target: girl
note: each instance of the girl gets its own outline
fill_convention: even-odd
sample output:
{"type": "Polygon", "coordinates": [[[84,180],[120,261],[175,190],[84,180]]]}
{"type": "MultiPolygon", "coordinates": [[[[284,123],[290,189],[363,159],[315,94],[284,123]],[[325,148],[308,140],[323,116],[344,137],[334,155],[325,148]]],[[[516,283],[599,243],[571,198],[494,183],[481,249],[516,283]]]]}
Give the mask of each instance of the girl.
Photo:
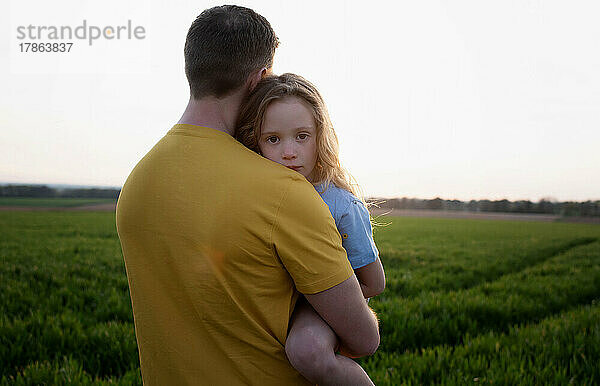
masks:
{"type": "MultiPolygon", "coordinates": [[[[322,97],[312,84],[300,76],[288,73],[278,76],[270,76],[260,81],[243,106],[237,123],[236,137],[242,144],[269,159],[300,173],[313,184],[329,208],[342,238],[342,243],[366,299],[382,292],[385,286],[384,273],[373,238],[369,214],[364,203],[351,183],[351,176],[340,166],[338,141],[322,97]]],[[[348,359],[337,356],[337,340],[332,330],[305,300],[300,300],[296,306],[290,322],[290,328],[285,349],[292,366],[311,382],[321,384],[335,383],[336,365],[348,359]]],[[[365,384],[372,384],[363,369],[365,384]]]]}

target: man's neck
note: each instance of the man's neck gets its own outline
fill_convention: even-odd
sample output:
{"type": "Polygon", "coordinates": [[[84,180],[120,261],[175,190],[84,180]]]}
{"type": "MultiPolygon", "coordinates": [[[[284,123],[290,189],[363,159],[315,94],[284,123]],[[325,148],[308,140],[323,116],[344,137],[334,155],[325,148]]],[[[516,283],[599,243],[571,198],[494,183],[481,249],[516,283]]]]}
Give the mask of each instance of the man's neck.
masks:
{"type": "Polygon", "coordinates": [[[207,97],[199,99],[194,99],[191,97],[185,110],[182,116],[178,122],[180,124],[188,124],[206,127],[221,131],[233,136],[235,129],[235,124],[240,107],[243,95],[240,93],[236,93],[221,99],[213,97],[207,97]]]}

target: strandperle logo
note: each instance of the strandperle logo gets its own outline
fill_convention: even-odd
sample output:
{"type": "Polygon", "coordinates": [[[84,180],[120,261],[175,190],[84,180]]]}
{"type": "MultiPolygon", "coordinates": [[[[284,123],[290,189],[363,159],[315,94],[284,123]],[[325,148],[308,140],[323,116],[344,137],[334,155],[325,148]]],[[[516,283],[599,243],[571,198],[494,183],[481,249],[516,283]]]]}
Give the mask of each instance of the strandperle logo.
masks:
{"type": "Polygon", "coordinates": [[[81,25],[75,27],[67,26],[41,26],[37,25],[17,26],[17,39],[22,40],[26,39],[35,40],[87,40],[90,47],[95,40],[101,39],[112,40],[120,40],[145,39],[146,32],[144,26],[134,26],[131,20],[127,20],[127,25],[111,26],[104,26],[88,25],[86,20],[84,19],[81,25]]]}

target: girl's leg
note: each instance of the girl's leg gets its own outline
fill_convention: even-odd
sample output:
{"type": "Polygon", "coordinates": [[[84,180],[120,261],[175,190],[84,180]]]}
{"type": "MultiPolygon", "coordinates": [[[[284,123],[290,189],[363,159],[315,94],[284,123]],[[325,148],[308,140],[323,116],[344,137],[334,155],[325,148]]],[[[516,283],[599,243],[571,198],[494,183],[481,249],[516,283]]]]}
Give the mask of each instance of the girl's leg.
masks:
{"type": "Polygon", "coordinates": [[[291,325],[285,347],[287,356],[292,366],[308,380],[321,386],[334,385],[374,385],[362,367],[351,359],[335,353],[338,342],[334,332],[302,296],[298,301],[291,319],[291,325]]]}

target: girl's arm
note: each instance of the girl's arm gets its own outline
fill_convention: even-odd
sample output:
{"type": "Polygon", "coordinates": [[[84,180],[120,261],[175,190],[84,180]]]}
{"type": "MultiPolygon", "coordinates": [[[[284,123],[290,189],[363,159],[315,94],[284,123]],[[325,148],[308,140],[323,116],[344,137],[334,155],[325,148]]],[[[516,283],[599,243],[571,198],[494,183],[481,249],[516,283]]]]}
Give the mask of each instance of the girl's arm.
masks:
{"type": "Polygon", "coordinates": [[[369,298],[380,294],[385,289],[385,277],[383,267],[379,257],[379,253],[373,239],[372,228],[369,213],[364,203],[352,196],[352,200],[337,223],[338,229],[342,237],[342,244],[347,253],[348,259],[353,267],[359,267],[354,270],[365,298],[369,298]]]}
{"type": "Polygon", "coordinates": [[[360,268],[358,268],[354,271],[356,275],[365,298],[370,298],[380,294],[385,288],[386,281],[385,280],[385,275],[382,264],[378,256],[377,260],[360,268]]]}

